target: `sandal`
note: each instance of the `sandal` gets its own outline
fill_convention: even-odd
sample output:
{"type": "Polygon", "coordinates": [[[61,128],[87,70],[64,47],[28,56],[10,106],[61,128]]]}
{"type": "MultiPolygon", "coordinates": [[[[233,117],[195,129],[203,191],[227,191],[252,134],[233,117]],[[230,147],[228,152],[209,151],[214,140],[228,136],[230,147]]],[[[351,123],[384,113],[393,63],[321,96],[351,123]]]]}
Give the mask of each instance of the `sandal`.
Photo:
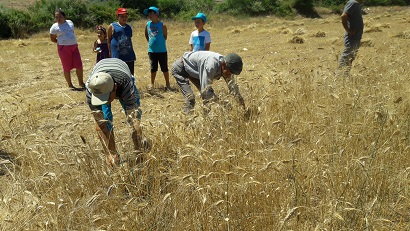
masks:
{"type": "Polygon", "coordinates": [[[74,87],[70,87],[68,88],[72,91],[85,91],[86,89],[87,88],[83,87],[78,88],[73,86],[74,87]]]}

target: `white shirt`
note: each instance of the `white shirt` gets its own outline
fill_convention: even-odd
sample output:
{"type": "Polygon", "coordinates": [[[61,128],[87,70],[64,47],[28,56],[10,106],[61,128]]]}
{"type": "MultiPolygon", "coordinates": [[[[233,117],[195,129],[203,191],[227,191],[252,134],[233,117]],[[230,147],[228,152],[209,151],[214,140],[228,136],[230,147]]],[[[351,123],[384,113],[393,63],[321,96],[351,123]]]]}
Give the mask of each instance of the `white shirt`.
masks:
{"type": "Polygon", "coordinates": [[[60,45],[73,45],[78,43],[74,34],[74,25],[72,21],[70,20],[66,20],[65,23],[61,24],[55,23],[51,26],[50,30],[50,34],[57,35],[57,44],[60,45]]]}
{"type": "Polygon", "coordinates": [[[191,51],[205,50],[205,48],[206,44],[211,43],[211,37],[209,32],[205,30],[201,31],[203,32],[198,33],[198,30],[196,30],[192,32],[190,37],[189,44],[192,44],[193,46],[193,50],[191,51]]]}

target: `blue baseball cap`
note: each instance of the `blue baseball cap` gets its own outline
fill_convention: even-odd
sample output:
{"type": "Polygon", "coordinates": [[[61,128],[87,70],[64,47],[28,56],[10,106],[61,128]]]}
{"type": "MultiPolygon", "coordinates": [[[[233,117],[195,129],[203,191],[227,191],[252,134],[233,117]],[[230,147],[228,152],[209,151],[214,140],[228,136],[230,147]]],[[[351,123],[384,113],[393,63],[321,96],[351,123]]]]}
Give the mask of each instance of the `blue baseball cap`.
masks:
{"type": "Polygon", "coordinates": [[[198,19],[202,19],[204,23],[205,22],[207,21],[206,16],[206,15],[200,12],[194,17],[192,17],[192,20],[198,19]]]}
{"type": "Polygon", "coordinates": [[[144,15],[148,15],[149,11],[153,11],[159,15],[160,15],[160,12],[158,8],[154,6],[153,6],[149,7],[149,8],[144,10],[143,13],[144,15]]]}

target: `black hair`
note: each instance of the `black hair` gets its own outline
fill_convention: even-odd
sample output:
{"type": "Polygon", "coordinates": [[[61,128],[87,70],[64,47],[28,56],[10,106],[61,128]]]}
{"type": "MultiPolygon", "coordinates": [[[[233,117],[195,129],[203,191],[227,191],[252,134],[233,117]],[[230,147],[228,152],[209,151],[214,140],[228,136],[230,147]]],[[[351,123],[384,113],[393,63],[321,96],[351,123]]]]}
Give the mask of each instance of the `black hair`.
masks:
{"type": "Polygon", "coordinates": [[[60,8],[59,8],[55,10],[54,14],[57,13],[61,14],[65,19],[66,17],[65,12],[60,8]]]}
{"type": "Polygon", "coordinates": [[[102,30],[104,33],[106,37],[107,35],[107,34],[106,30],[103,26],[99,25],[100,26],[96,26],[96,30],[102,30]]]}

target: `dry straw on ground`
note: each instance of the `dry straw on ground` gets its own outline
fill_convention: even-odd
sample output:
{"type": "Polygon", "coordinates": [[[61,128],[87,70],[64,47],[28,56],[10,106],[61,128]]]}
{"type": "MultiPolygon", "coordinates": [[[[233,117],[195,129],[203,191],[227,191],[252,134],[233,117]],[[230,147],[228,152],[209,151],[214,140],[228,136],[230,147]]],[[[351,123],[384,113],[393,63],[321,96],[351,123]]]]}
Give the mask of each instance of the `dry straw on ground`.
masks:
{"type": "MultiPolygon", "coordinates": [[[[67,91],[55,45],[50,42],[47,30],[26,40],[0,40],[1,93],[0,130],[0,230],[410,230],[410,212],[409,109],[409,48],[407,39],[392,36],[408,30],[408,23],[402,19],[410,13],[408,8],[371,8],[365,20],[372,16],[372,23],[395,25],[378,33],[365,33],[363,41],[371,40],[374,45],[361,47],[349,78],[334,78],[334,72],[343,44],[343,29],[338,15],[328,15],[322,19],[298,18],[288,21],[271,17],[267,20],[213,17],[206,25],[212,36],[211,49],[220,53],[237,52],[244,59],[244,71],[236,78],[250,111],[243,112],[228,93],[224,81],[216,81],[214,86],[221,103],[213,105],[210,113],[205,117],[199,102],[193,115],[187,116],[182,113],[183,98],[179,92],[165,92],[159,89],[165,85],[159,72],[155,94],[147,94],[146,87],[149,82],[149,64],[143,32],[145,21],[133,22],[134,34],[133,40],[137,53],[136,72],[137,84],[142,94],[143,117],[142,122],[144,135],[153,142],[144,164],[136,164],[128,131],[118,102],[113,105],[115,118],[114,123],[119,150],[125,163],[113,172],[106,168],[90,112],[84,101],[84,93],[67,91]],[[302,26],[309,32],[324,31],[327,38],[310,36],[303,44],[288,43],[293,33],[278,33],[283,30],[295,31],[302,26]]],[[[188,48],[188,35],[195,29],[192,22],[180,23],[166,20],[169,30],[168,45],[169,65],[188,48]]],[[[91,51],[96,35],[89,31],[76,30],[87,76],[94,64],[95,56],[91,51]]]]}

